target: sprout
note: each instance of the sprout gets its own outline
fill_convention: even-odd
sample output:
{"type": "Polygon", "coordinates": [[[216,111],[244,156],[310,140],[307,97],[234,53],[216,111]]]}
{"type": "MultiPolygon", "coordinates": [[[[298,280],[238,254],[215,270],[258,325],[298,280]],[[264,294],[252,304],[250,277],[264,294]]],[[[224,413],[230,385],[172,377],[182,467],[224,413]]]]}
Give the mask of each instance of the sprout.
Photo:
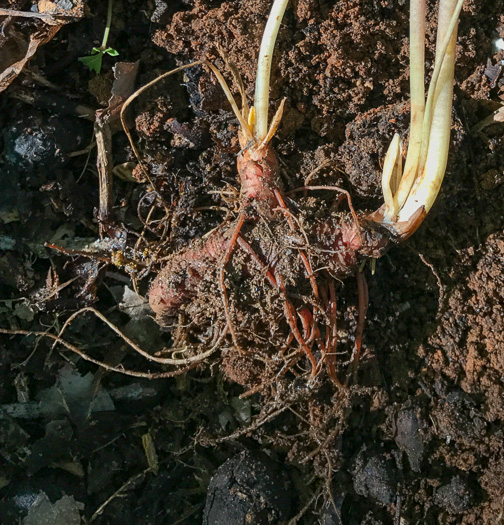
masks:
{"type": "Polygon", "coordinates": [[[89,70],[99,74],[101,70],[103,57],[106,54],[110,56],[118,56],[119,54],[117,50],[107,46],[112,20],[113,4],[113,0],[108,0],[107,17],[102,43],[100,47],[93,47],[90,55],[88,56],[78,58],[78,60],[84,64],[89,70]]]}
{"type": "Polygon", "coordinates": [[[458,19],[464,0],[440,0],[435,62],[427,99],[425,100],[424,85],[425,0],[411,0],[410,19],[410,78],[411,100],[411,125],[409,147],[403,174],[402,174],[401,141],[396,134],[385,157],[382,179],[382,186],[385,204],[369,217],[385,226],[402,240],[410,236],[419,226],[434,203],[440,188],[446,168],[450,138],[455,52],[458,19]]]}
{"type": "Polygon", "coordinates": [[[283,99],[268,129],[269,92],[272,58],[280,25],[287,6],[288,0],[274,0],[270,14],[264,31],[259,54],[254,101],[254,105],[249,109],[244,87],[236,66],[224,59],[236,82],[242,98],[242,110],[238,109],[227,83],[217,68],[207,61],[202,62],[209,67],[216,76],[240,124],[240,144],[243,150],[249,150],[250,154],[266,155],[269,150],[266,147],[276,133],[282,117],[285,99],[283,99]]]}
{"type": "MultiPolygon", "coordinates": [[[[254,101],[255,115],[254,132],[254,136],[257,142],[263,142],[268,136],[268,118],[269,96],[270,77],[273,54],[275,44],[280,25],[288,2],[288,0],[275,0],[272,7],[264,32],[260,48],[258,63],[254,101]]],[[[272,129],[275,122],[275,118],[272,124],[272,129]]],[[[278,119],[277,127],[280,119],[278,119]]]]}

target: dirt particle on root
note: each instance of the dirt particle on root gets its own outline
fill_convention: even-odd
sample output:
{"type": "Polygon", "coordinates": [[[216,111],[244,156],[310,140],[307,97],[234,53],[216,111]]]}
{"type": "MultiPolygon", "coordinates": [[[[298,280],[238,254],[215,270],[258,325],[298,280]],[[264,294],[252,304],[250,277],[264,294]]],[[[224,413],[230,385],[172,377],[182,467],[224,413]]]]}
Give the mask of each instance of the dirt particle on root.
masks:
{"type": "Polygon", "coordinates": [[[264,380],[263,376],[264,372],[264,367],[257,361],[251,359],[247,359],[242,356],[238,355],[235,352],[231,351],[230,352],[226,352],[222,359],[221,367],[227,379],[241,385],[248,385],[252,386],[260,383],[264,380]]]}

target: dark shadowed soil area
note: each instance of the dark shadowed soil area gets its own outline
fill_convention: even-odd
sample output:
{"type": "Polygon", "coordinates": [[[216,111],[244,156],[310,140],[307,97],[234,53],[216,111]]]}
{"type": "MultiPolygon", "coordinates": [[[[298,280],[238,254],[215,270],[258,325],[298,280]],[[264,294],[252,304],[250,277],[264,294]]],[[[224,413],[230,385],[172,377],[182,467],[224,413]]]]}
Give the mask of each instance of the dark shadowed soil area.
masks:
{"type": "MultiPolygon", "coordinates": [[[[142,166],[119,123],[118,109],[133,90],[176,67],[206,58],[233,84],[226,60],[235,64],[252,103],[259,45],[271,2],[267,0],[114,0],[108,45],[119,54],[104,54],[99,74],[78,61],[101,44],[107,17],[107,1],[0,0],[0,8],[46,15],[33,18],[0,15],[0,65],[4,70],[27,54],[29,38],[45,40],[0,96],[0,330],[0,368],[0,524],[167,524],[498,524],[504,521],[504,131],[502,116],[488,119],[504,101],[504,54],[494,43],[504,36],[503,0],[467,0],[459,24],[450,157],[441,193],[424,223],[413,236],[364,269],[370,292],[359,370],[348,388],[337,388],[324,369],[310,381],[308,359],[289,341],[277,360],[289,332],[276,296],[240,251],[229,261],[226,282],[237,327],[248,336],[249,348],[238,350],[225,330],[216,267],[189,306],[158,325],[146,300],[150,284],[172,254],[201,239],[237,214],[239,183],[237,178],[238,124],[216,79],[202,64],[165,78],[133,100],[125,114],[142,166]],[[138,353],[180,360],[161,365],[138,353]]],[[[391,139],[396,131],[406,140],[409,128],[408,3],[404,0],[291,0],[279,33],[272,74],[271,115],[285,96],[284,117],[273,143],[280,162],[280,177],[287,190],[301,187],[308,176],[321,185],[336,185],[348,191],[358,212],[372,211],[381,205],[381,167],[391,139]]],[[[339,378],[349,377],[358,319],[358,288],[354,274],[336,284],[339,378]]],[[[300,196],[299,217],[306,222],[333,211],[333,191],[300,196]]],[[[282,254],[290,254],[300,240],[258,222],[245,233],[261,239],[264,254],[269,241],[281,238],[282,254]]],[[[432,71],[436,25],[435,2],[428,2],[426,80],[432,71]]],[[[292,279],[290,291],[298,305],[309,302],[309,282],[292,279]]]]}

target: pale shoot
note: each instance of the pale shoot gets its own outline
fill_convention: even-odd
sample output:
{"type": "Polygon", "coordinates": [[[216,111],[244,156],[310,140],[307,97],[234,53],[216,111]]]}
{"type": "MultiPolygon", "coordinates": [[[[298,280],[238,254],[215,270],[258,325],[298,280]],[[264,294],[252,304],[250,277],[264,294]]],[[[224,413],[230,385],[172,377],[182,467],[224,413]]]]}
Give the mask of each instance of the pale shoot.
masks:
{"type": "MultiPolygon", "coordinates": [[[[416,176],[422,141],[422,134],[425,104],[425,92],[424,88],[425,66],[425,25],[426,9],[424,1],[412,1],[410,8],[410,83],[411,105],[411,118],[409,144],[403,175],[397,194],[397,204],[400,208],[406,199],[416,176]]],[[[398,207],[394,213],[398,213],[398,207]]]]}
{"type": "Polygon", "coordinates": [[[394,216],[399,208],[397,202],[397,190],[402,174],[402,162],[401,158],[402,142],[398,134],[395,134],[385,157],[382,175],[382,191],[385,203],[384,208],[384,218],[390,218],[394,216]]]}
{"type": "Polygon", "coordinates": [[[440,188],[446,168],[450,138],[456,37],[458,20],[463,0],[440,0],[435,64],[427,98],[424,104],[424,76],[425,0],[411,0],[410,36],[411,86],[411,120],[410,143],[404,173],[398,186],[394,187],[397,181],[399,157],[395,157],[398,139],[394,137],[393,144],[389,150],[384,167],[382,181],[385,205],[370,217],[386,225],[401,238],[406,238],[414,232],[434,203],[440,188]],[[397,162],[393,162],[390,156],[397,158],[397,162]]]}
{"type": "MultiPolygon", "coordinates": [[[[268,128],[269,93],[271,69],[273,54],[277,36],[279,29],[288,1],[289,0],[274,0],[273,4],[264,32],[259,54],[254,101],[255,119],[253,131],[255,140],[258,145],[266,144],[271,138],[268,128]]],[[[275,124],[277,126],[282,114],[280,114],[275,124]]]]}

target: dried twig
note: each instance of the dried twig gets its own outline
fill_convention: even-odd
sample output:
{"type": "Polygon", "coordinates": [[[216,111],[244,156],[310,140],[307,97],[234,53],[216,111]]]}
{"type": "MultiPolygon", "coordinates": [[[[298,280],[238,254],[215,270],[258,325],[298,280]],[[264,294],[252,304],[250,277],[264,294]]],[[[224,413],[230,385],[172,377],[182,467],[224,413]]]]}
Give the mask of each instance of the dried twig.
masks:
{"type": "Polygon", "coordinates": [[[0,8],[0,16],[7,16],[27,18],[35,18],[43,20],[50,23],[59,23],[57,19],[60,18],[65,19],[69,19],[75,18],[75,16],[62,13],[60,14],[41,13],[35,12],[22,11],[11,9],[0,8]]]}
{"type": "Polygon", "coordinates": [[[91,523],[96,520],[103,511],[114,499],[120,495],[132,485],[136,482],[142,479],[145,475],[151,471],[150,467],[133,476],[128,480],[117,490],[103,503],[96,510],[91,517],[89,521],[91,523]]]}

